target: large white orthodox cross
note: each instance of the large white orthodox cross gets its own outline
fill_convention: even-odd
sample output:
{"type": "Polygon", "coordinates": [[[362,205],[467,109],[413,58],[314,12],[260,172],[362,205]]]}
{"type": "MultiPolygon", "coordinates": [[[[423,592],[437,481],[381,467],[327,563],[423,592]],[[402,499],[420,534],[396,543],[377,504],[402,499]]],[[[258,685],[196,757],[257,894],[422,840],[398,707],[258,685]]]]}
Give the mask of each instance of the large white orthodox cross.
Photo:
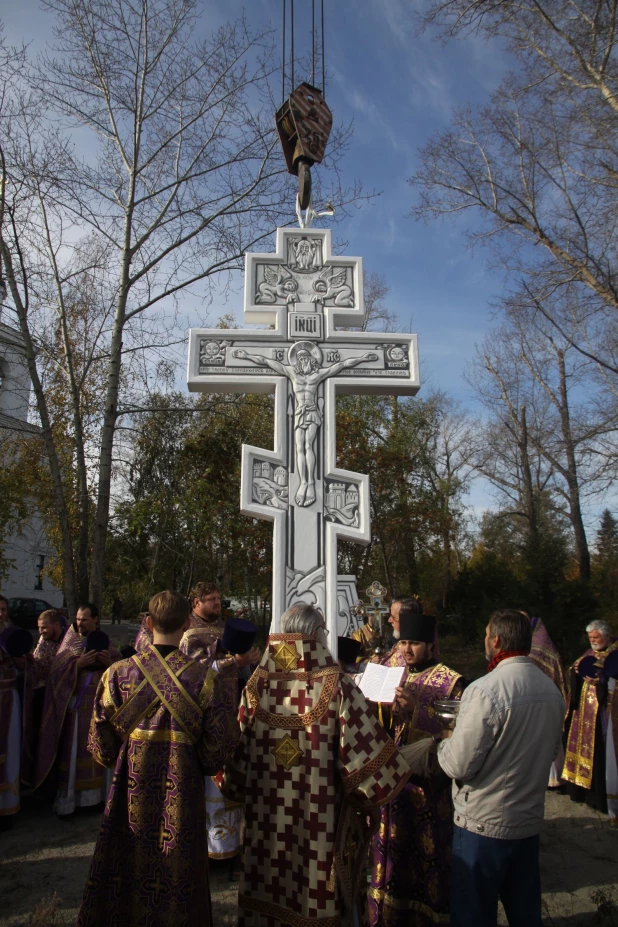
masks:
{"type": "Polygon", "coordinates": [[[329,645],[335,654],[338,619],[337,580],[337,539],[342,538],[366,545],[370,540],[369,477],[336,467],[335,407],[337,394],[414,395],[420,387],[416,335],[343,331],[336,326],[361,327],[365,319],[362,258],[332,256],[330,230],[278,228],[276,254],[246,254],[244,321],[273,326],[267,329],[243,330],[191,329],[188,364],[188,389],[202,392],[275,393],[274,452],[243,444],[240,510],[246,515],[274,522],[273,554],[272,631],[278,630],[280,616],[292,604],[303,601],[322,607],[330,633],[329,645]]]}

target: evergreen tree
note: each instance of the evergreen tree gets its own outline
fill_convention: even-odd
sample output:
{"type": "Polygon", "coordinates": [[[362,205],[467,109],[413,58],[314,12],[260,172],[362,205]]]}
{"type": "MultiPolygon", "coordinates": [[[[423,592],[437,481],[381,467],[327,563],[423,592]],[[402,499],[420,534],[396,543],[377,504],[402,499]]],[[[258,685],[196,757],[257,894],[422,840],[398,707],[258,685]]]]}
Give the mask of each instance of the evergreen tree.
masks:
{"type": "Polygon", "coordinates": [[[592,558],[592,571],[593,587],[599,600],[600,610],[600,617],[611,620],[615,617],[618,610],[618,522],[607,508],[602,514],[599,528],[597,532],[597,540],[596,551],[592,558]]]}
{"type": "Polygon", "coordinates": [[[597,532],[597,553],[600,560],[606,563],[615,562],[618,560],[618,523],[611,513],[609,509],[605,509],[602,514],[601,519],[600,526],[597,532]]]}

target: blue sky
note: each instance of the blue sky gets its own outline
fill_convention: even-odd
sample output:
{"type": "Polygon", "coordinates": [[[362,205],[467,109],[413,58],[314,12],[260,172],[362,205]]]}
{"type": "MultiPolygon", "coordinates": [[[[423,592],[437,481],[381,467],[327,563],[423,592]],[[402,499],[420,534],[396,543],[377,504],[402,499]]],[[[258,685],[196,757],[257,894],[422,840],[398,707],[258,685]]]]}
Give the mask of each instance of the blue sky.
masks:
{"type": "MultiPolygon", "coordinates": [[[[326,57],[328,72],[327,99],[337,121],[355,120],[353,144],[342,166],[346,179],[360,178],[366,188],[383,192],[337,226],[336,236],[349,242],[346,253],[364,256],[366,270],[383,274],[391,288],[389,306],[398,316],[403,329],[418,332],[423,383],[443,389],[469,405],[474,403],[461,374],[490,324],[488,304],[504,285],[501,274],[488,270],[486,253],[468,250],[464,231],[472,215],[426,226],[407,217],[415,194],[407,182],[417,162],[417,151],[434,130],[447,127],[453,106],[484,103],[498,84],[508,63],[497,45],[489,46],[472,37],[443,46],[430,34],[416,36],[413,15],[419,4],[409,0],[325,0],[326,24],[326,57]]],[[[35,0],[13,1],[1,12],[9,42],[26,41],[38,48],[51,36],[51,18],[35,0]]],[[[281,0],[205,0],[203,22],[204,34],[221,22],[245,12],[250,23],[257,26],[270,22],[280,32],[281,0]]],[[[310,46],[310,0],[296,0],[296,52],[307,53],[310,46]]],[[[487,488],[479,483],[473,490],[470,501],[478,509],[488,504],[487,488]]],[[[240,293],[236,300],[213,310],[213,317],[241,307],[240,293]]]]}

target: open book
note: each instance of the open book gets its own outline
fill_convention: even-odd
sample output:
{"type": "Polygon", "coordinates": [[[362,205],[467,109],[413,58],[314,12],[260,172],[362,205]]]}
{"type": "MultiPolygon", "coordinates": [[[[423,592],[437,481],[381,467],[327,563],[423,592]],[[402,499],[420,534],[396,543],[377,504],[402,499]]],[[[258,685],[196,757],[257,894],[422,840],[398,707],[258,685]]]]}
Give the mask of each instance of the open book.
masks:
{"type": "Polygon", "coordinates": [[[406,668],[400,666],[388,667],[373,663],[369,663],[358,681],[359,687],[369,701],[393,704],[395,697],[395,691],[402,683],[406,668]]]}

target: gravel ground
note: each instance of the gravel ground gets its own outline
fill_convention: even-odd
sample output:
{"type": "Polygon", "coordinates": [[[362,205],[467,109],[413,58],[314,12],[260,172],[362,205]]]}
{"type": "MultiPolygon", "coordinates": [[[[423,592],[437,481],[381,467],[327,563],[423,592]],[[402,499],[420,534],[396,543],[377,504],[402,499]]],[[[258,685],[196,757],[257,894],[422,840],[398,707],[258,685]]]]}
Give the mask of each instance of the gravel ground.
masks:
{"type": "MultiPolygon", "coordinates": [[[[46,805],[27,801],[11,832],[0,834],[0,927],[58,927],[73,924],[77,913],[100,821],[99,815],[84,813],[67,822],[59,822],[46,805]],[[43,909],[42,902],[49,902],[55,893],[58,903],[43,909]],[[39,916],[33,920],[32,913],[39,905],[39,916]]],[[[603,899],[593,900],[592,894],[601,890],[606,898],[618,902],[618,830],[609,829],[606,817],[597,814],[584,806],[572,804],[566,796],[548,793],[545,822],[542,835],[541,865],[546,916],[545,923],[549,927],[577,927],[596,924],[605,927],[618,927],[618,906],[605,916],[598,911],[603,899]]],[[[215,927],[232,927],[236,922],[236,888],[230,882],[230,870],[228,862],[211,865],[211,889],[215,927]]],[[[503,915],[498,923],[507,924],[503,915]]]]}
{"type": "MultiPolygon", "coordinates": [[[[30,927],[33,921],[32,914],[37,905],[45,909],[35,921],[38,927],[57,927],[74,924],[78,911],[101,819],[100,814],[85,812],[76,815],[70,821],[59,821],[49,808],[34,801],[26,802],[11,831],[0,835],[0,927],[30,927]],[[55,893],[57,905],[49,905],[55,893]]],[[[214,924],[218,927],[230,927],[236,923],[236,886],[230,882],[230,862],[212,863],[210,877],[214,924]]]]}

